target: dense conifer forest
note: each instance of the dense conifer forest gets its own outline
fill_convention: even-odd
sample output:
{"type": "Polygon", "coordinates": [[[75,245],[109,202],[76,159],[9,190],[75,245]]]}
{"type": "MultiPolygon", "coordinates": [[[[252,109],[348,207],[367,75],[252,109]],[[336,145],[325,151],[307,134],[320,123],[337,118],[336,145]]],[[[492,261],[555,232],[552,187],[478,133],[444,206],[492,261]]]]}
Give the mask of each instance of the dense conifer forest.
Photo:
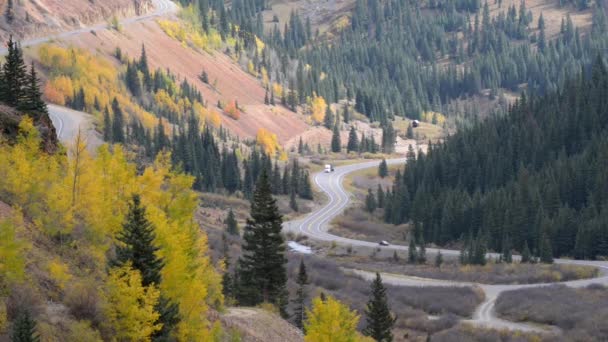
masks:
{"type": "Polygon", "coordinates": [[[537,255],[550,251],[556,257],[594,258],[608,255],[608,109],[608,75],[605,64],[598,59],[591,69],[568,81],[561,87],[545,96],[524,96],[514,104],[507,115],[497,115],[449,137],[446,142],[429,147],[428,153],[410,157],[406,169],[398,175],[391,191],[387,191],[385,218],[387,222],[397,223],[412,222],[416,238],[442,245],[460,239],[481,241],[492,250],[501,251],[506,243],[520,252],[529,247],[537,255]]]}

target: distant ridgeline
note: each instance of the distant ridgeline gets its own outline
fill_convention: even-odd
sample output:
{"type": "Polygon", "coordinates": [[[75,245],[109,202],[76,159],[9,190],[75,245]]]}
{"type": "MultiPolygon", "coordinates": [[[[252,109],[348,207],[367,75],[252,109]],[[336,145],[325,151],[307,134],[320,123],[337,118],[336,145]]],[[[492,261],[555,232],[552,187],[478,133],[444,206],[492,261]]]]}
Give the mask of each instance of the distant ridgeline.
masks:
{"type": "Polygon", "coordinates": [[[605,64],[599,60],[583,75],[565,82],[563,86],[545,96],[524,97],[513,106],[508,115],[493,117],[451,136],[444,143],[429,147],[428,153],[410,161],[402,174],[398,176],[387,198],[385,221],[395,223],[412,222],[416,238],[442,245],[458,239],[475,240],[499,252],[505,244],[521,252],[527,244],[533,252],[550,247],[554,256],[571,256],[577,258],[594,258],[608,255],[608,77],[605,64]]]}
{"type": "Polygon", "coordinates": [[[16,138],[19,124],[25,114],[32,117],[35,126],[41,134],[43,149],[48,152],[54,152],[57,148],[58,142],[55,130],[49,118],[46,105],[42,99],[35,68],[33,63],[28,72],[24,62],[21,47],[11,39],[7,42],[8,52],[4,64],[0,64],[0,134],[11,142],[16,138]]]}

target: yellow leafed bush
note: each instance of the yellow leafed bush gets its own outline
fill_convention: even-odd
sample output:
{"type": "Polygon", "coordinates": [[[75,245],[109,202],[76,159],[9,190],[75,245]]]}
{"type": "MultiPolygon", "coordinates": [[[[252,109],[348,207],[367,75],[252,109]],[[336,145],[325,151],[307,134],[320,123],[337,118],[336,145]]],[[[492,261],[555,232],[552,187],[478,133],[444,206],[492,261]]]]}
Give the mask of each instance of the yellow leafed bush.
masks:
{"type": "Polygon", "coordinates": [[[310,342],[350,342],[363,341],[362,337],[358,334],[356,329],[359,321],[359,317],[355,310],[351,311],[348,307],[329,295],[325,300],[318,298],[313,300],[312,308],[307,311],[307,319],[305,323],[305,330],[306,332],[305,341],[310,342]]]}
{"type": "Polygon", "coordinates": [[[271,156],[275,156],[278,151],[279,153],[281,149],[276,135],[270,131],[264,128],[260,128],[257,133],[256,140],[258,145],[262,147],[267,154],[271,156]]]}
{"type": "Polygon", "coordinates": [[[66,284],[72,277],[70,273],[67,265],[57,258],[55,258],[48,263],[48,270],[51,277],[56,284],[62,289],[64,288],[66,284]]]}
{"type": "Polygon", "coordinates": [[[162,325],[154,322],[158,321],[159,315],[154,309],[161,293],[154,287],[146,287],[142,286],[140,273],[128,265],[118,268],[114,268],[110,270],[104,295],[106,303],[104,310],[108,319],[107,323],[113,332],[113,336],[119,341],[123,340],[128,341],[149,341],[152,334],[161,329],[162,325]]]}

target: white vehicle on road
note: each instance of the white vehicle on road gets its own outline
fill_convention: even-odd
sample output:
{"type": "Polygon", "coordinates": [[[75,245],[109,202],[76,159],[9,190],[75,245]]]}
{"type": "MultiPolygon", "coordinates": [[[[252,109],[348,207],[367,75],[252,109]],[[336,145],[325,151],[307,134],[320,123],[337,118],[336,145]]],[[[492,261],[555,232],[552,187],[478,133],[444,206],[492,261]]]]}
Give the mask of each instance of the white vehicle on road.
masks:
{"type": "Polygon", "coordinates": [[[329,173],[334,171],[334,169],[333,165],[329,164],[326,164],[325,167],[324,171],[325,173],[329,173]]]}

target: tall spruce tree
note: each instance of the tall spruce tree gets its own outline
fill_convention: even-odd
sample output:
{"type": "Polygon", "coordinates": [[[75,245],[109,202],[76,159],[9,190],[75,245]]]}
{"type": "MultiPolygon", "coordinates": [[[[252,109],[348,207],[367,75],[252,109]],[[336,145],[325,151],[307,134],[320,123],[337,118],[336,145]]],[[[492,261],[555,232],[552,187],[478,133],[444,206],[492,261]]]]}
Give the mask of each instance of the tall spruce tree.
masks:
{"type": "Polygon", "coordinates": [[[28,73],[26,83],[23,88],[23,96],[18,106],[19,109],[26,112],[26,113],[36,117],[42,114],[48,114],[47,107],[46,103],[42,99],[42,94],[39,87],[39,82],[33,62],[30,68],[30,72],[28,73]]]}
{"type": "MultiPolygon", "coordinates": [[[[117,240],[122,244],[116,245],[116,258],[110,263],[114,266],[120,266],[130,263],[132,267],[141,273],[143,286],[159,286],[161,282],[161,272],[163,265],[163,260],[156,255],[159,248],[155,246],[154,242],[155,238],[154,228],[146,217],[146,209],[142,206],[140,196],[135,194],[129,204],[129,210],[123,224],[123,230],[119,233],[117,240]]],[[[171,332],[179,321],[178,306],[162,295],[154,308],[160,315],[158,322],[162,323],[161,329],[154,334],[153,341],[166,341],[170,338],[171,332]]]]}
{"type": "Polygon", "coordinates": [[[365,199],[365,206],[366,210],[370,213],[372,213],[377,209],[377,205],[376,198],[371,188],[368,188],[368,193],[365,199]]]}
{"type": "Polygon", "coordinates": [[[359,143],[358,135],[354,126],[351,126],[351,128],[349,134],[347,146],[347,152],[354,152],[358,151],[359,143]]]}
{"type": "Polygon", "coordinates": [[[388,176],[388,168],[387,163],[385,158],[383,158],[379,165],[378,170],[378,175],[382,178],[384,178],[388,176]]]}
{"type": "Polygon", "coordinates": [[[268,302],[277,305],[283,317],[286,317],[286,302],[287,298],[286,285],[287,280],[286,267],[285,246],[284,239],[281,233],[282,225],[282,217],[279,211],[275,200],[272,196],[271,187],[267,171],[263,169],[253,193],[250,216],[244,229],[242,249],[243,253],[238,263],[240,271],[239,276],[239,287],[237,291],[237,299],[240,305],[257,305],[263,302],[268,302]]]}
{"type": "Polygon", "coordinates": [[[40,341],[39,335],[36,331],[36,322],[32,319],[30,314],[28,310],[23,310],[17,317],[13,325],[11,336],[11,342],[36,342],[40,341]]]}
{"type": "Polygon", "coordinates": [[[225,220],[226,228],[227,233],[231,235],[238,235],[240,234],[237,220],[236,221],[235,215],[232,209],[229,209],[229,211],[225,220]]]}
{"type": "Polygon", "coordinates": [[[112,123],[113,121],[112,128],[112,142],[117,143],[125,143],[124,124],[124,118],[122,110],[116,98],[114,98],[112,104],[113,118],[112,123]]]}
{"type": "Polygon", "coordinates": [[[306,318],[306,303],[308,299],[308,295],[306,287],[309,283],[306,267],[302,258],[299,266],[298,275],[295,282],[299,285],[296,291],[296,298],[292,302],[294,305],[293,321],[294,325],[300,329],[303,329],[304,325],[303,324],[306,318]]]}
{"type": "Polygon", "coordinates": [[[341,152],[341,141],[339,127],[337,122],[333,127],[331,143],[331,148],[332,152],[337,153],[341,152]]]}
{"type": "Polygon", "coordinates": [[[27,76],[26,67],[24,62],[21,48],[17,42],[13,41],[11,36],[7,44],[8,53],[3,67],[3,87],[0,100],[1,101],[12,107],[18,107],[22,102],[24,98],[25,86],[27,83],[27,76]]]}
{"type": "Polygon", "coordinates": [[[393,340],[392,328],[397,318],[391,314],[386,293],[386,289],[383,284],[380,274],[376,272],[376,277],[371,286],[371,291],[370,298],[365,308],[366,322],[366,326],[363,331],[365,335],[372,337],[374,340],[384,342],[389,342],[393,340]]]}
{"type": "Polygon", "coordinates": [[[222,236],[222,243],[223,255],[225,271],[222,277],[222,292],[225,298],[229,301],[234,300],[235,293],[234,292],[234,280],[230,271],[230,266],[231,260],[229,251],[230,247],[228,243],[228,239],[225,233],[222,236]]]}
{"type": "Polygon", "coordinates": [[[113,141],[112,140],[112,131],[113,127],[112,126],[112,122],[108,108],[106,107],[104,110],[104,118],[103,137],[104,141],[109,142],[113,141]]]}
{"type": "Polygon", "coordinates": [[[408,262],[411,263],[416,263],[418,255],[417,254],[417,250],[414,237],[412,236],[410,239],[410,240],[408,248],[408,262]]]}

